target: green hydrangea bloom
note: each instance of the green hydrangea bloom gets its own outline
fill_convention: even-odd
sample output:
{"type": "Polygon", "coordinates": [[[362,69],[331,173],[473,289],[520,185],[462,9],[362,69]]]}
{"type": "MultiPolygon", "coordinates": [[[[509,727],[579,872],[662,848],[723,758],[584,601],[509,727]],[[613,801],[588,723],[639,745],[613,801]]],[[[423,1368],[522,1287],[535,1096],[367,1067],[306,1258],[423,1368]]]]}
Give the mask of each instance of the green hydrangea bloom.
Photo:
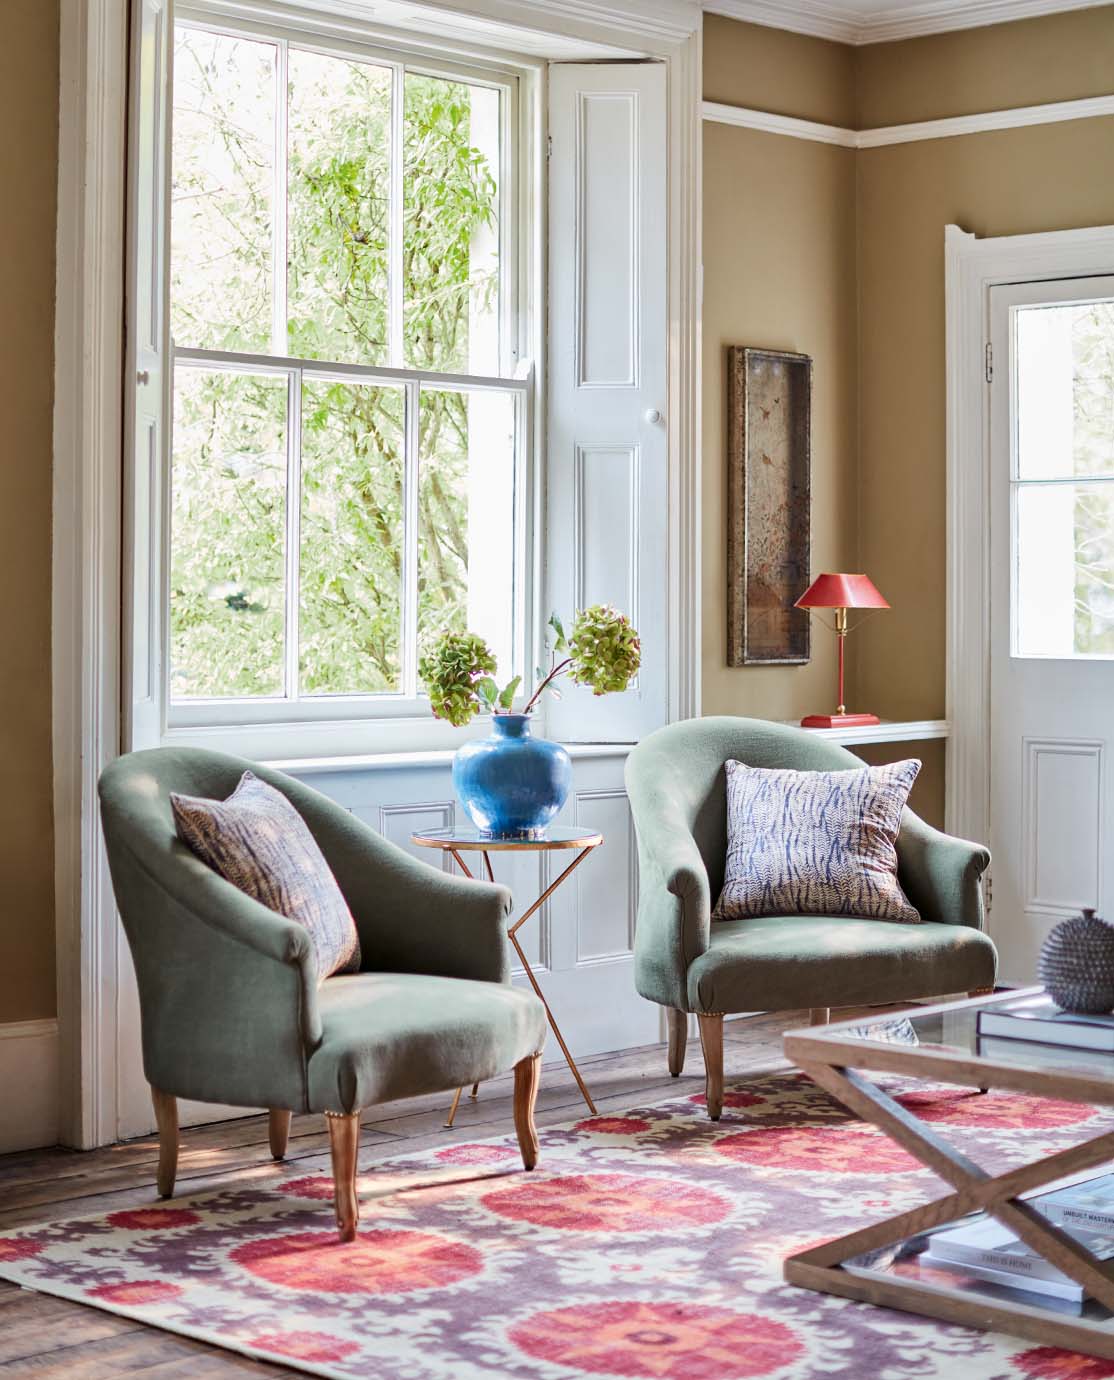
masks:
{"type": "Polygon", "coordinates": [[[466,725],[483,706],[477,690],[477,680],[496,670],[496,661],[490,649],[479,635],[466,633],[445,633],[419,663],[419,673],[426,686],[434,715],[459,727],[466,725]]]}
{"type": "Polygon", "coordinates": [[[641,655],[639,638],[630,621],[611,605],[595,605],[576,612],[568,642],[572,664],[571,675],[577,683],[590,686],[596,695],[625,691],[639,669],[641,655]]]}

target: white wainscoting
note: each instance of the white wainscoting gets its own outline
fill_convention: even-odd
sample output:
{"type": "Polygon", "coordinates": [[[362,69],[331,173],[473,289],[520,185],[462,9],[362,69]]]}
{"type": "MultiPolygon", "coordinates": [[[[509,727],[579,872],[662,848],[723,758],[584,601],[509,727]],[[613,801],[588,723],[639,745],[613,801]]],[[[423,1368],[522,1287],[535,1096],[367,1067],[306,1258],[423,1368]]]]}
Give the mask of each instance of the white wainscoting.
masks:
{"type": "MultiPolygon", "coordinates": [[[[640,998],[634,988],[632,951],[637,903],[637,869],[634,832],[623,784],[624,746],[587,755],[574,751],[574,785],[558,823],[580,824],[603,832],[604,841],[518,935],[572,1051],[578,1055],[606,1052],[662,1039],[659,1007],[640,998]]],[[[431,753],[428,759],[353,769],[331,764],[288,764],[285,769],[334,799],[427,864],[439,856],[409,844],[412,831],[468,824],[451,788],[450,764],[431,753]]],[[[576,855],[562,852],[533,852],[514,857],[502,852],[491,854],[496,878],[511,888],[518,911],[527,907],[576,855]]],[[[560,1052],[551,1036],[545,1057],[560,1058],[560,1052]]],[[[515,982],[527,981],[519,968],[515,982]]],[[[456,867],[446,855],[444,866],[456,867]]],[[[404,925],[405,915],[393,920],[404,925]]]]}
{"type": "Polygon", "coordinates": [[[57,1021],[53,1018],[0,1024],[0,1146],[0,1154],[56,1144],[59,1132],[59,1045],[57,1021]]]}

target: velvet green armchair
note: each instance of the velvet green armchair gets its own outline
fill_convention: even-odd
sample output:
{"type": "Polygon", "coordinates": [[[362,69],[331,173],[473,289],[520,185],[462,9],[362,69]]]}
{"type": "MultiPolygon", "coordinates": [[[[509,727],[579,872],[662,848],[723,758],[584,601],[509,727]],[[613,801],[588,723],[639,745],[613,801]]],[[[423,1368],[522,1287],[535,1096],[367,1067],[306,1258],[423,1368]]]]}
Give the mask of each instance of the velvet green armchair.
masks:
{"type": "Polygon", "coordinates": [[[334,802],[288,776],[230,756],[196,749],[157,749],[125,755],[106,768],[100,780],[100,798],[112,881],[139,982],[144,1070],[152,1090],[160,1137],[159,1192],[172,1194],[178,1153],[177,1098],[269,1109],[272,1154],[283,1158],[292,1112],[325,1113],[329,1130],[338,1228],[343,1241],[354,1238],[357,1224],[356,1172],[360,1109],[385,1101],[459,1087],[515,1069],[514,1117],[523,1162],[531,1170],[539,1152],[533,1116],[545,1030],[545,1010],[533,994],[511,986],[505,936],[511,894],[501,886],[451,876],[412,858],[334,802]],[[363,970],[318,982],[309,937],[302,926],[256,902],[212,871],[178,840],[169,801],[171,791],[212,798],[228,797],[247,768],[286,796],[304,818],[335,875],[358,927],[363,970]]]}
{"type": "Polygon", "coordinates": [[[635,975],[639,994],[667,1008],[670,1073],[679,1075],[684,1061],[688,1012],[697,1014],[706,1068],[708,1111],[717,1120],[723,1107],[723,1015],[751,1011],[808,1008],[813,1023],[828,1021],[830,1007],[903,1001],[958,992],[980,993],[993,987],[997,964],[995,946],[982,930],[983,907],[980,877],[990,860],[986,848],[938,832],[906,808],[897,845],[900,882],[924,923],[905,924],[847,917],[766,917],[711,923],[711,910],[722,886],[726,851],[726,760],[736,760],[755,767],[829,771],[861,767],[864,763],[845,749],[806,730],[748,718],[711,717],[672,724],[653,733],[629,754],[625,780],[637,833],[640,867],[639,910],[635,941],[635,975]]]}

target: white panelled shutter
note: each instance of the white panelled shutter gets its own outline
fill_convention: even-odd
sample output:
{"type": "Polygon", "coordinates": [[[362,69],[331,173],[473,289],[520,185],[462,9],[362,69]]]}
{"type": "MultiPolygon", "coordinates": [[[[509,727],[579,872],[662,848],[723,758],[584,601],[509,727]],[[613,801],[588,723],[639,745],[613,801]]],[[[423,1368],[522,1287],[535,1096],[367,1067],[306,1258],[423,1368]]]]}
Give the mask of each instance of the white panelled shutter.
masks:
{"type": "Polygon", "coordinates": [[[124,685],[123,749],[156,746],[163,729],[163,629],[164,475],[170,388],[167,277],[169,207],[169,165],[171,0],[135,0],[132,15],[133,104],[129,134],[130,164],[127,244],[129,297],[126,306],[125,434],[126,438],[123,586],[125,603],[123,663],[124,685]]]}
{"type": "Polygon", "coordinates": [[[666,71],[663,64],[557,64],[550,67],[549,320],[548,460],[546,474],[546,599],[567,623],[574,608],[609,601],[631,616],[641,636],[643,659],[637,685],[626,693],[600,697],[562,680],[562,700],[549,703],[547,733],[565,741],[634,741],[667,720],[668,500],[667,398],[668,392],[667,152],[666,71]]]}

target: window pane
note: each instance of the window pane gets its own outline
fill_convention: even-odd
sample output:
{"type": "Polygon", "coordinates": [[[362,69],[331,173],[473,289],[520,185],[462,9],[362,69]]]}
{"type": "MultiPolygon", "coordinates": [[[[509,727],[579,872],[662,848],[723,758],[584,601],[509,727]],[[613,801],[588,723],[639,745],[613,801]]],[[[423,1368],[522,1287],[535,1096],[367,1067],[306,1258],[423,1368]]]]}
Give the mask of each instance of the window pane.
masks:
{"type": "Polygon", "coordinates": [[[175,29],[171,234],[171,324],[174,340],[180,346],[262,352],[272,348],[273,230],[276,48],[271,44],[179,27],[175,29]]]}
{"type": "Polygon", "coordinates": [[[173,698],[274,695],[283,693],[286,448],[286,378],[178,367],[175,372],[174,445],[172,467],[171,566],[171,691],[173,698]]]}
{"type": "Polygon", "coordinates": [[[402,388],[307,380],[303,390],[300,671],[302,693],[348,694],[400,691],[401,585],[403,557],[403,438],[404,394],[402,388]]]}
{"type": "Polygon", "coordinates": [[[1018,412],[1018,474],[1021,479],[1031,479],[1114,474],[1114,301],[1098,301],[1019,309],[1016,314],[1016,356],[1018,412]]]}
{"type": "Polygon", "coordinates": [[[467,393],[425,388],[421,389],[419,507],[419,646],[423,649],[443,631],[474,631],[485,638],[497,658],[501,682],[514,675],[515,491],[515,394],[490,391],[467,393]]]}
{"type": "Polygon", "coordinates": [[[406,366],[446,372],[498,373],[499,369],[499,187],[500,94],[497,90],[408,73],[405,79],[404,146],[404,326],[406,366]]]}
{"type": "Polygon", "coordinates": [[[291,49],[289,53],[289,351],[296,357],[379,365],[388,361],[388,243],[390,188],[389,170],[391,77],[387,68],[291,49]]]}
{"type": "Polygon", "coordinates": [[[1017,654],[1024,656],[1114,656],[1114,482],[1020,485],[1017,495],[1017,654]]]}

